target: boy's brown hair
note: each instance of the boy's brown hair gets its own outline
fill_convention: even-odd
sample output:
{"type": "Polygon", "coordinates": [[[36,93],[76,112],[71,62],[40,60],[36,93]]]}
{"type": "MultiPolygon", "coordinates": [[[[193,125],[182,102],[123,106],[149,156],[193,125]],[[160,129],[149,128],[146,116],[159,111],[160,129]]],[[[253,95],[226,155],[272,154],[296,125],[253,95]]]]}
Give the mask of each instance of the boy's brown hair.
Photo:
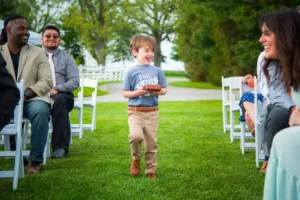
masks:
{"type": "Polygon", "coordinates": [[[130,48],[131,52],[134,50],[138,51],[141,47],[145,47],[146,46],[155,51],[156,47],[156,40],[152,37],[147,35],[137,34],[139,35],[135,35],[131,40],[130,44],[130,48]]]}

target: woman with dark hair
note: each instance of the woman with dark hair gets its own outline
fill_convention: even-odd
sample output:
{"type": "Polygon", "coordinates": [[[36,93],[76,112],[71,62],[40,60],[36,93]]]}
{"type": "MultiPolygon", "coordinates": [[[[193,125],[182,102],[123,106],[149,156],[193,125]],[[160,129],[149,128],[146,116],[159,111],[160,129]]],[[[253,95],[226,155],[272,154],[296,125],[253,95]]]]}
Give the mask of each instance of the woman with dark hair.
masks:
{"type": "MultiPolygon", "coordinates": [[[[273,139],[277,132],[287,127],[288,127],[288,122],[290,115],[295,108],[294,104],[290,96],[283,80],[284,75],[279,72],[282,70],[282,60],[285,64],[288,57],[289,53],[285,52],[291,45],[290,38],[292,33],[290,19],[283,15],[286,14],[279,14],[275,16],[272,14],[267,14],[260,19],[260,25],[262,32],[259,42],[264,46],[264,52],[261,53],[258,59],[257,66],[257,73],[259,82],[258,85],[263,96],[258,99],[263,102],[260,110],[262,114],[258,113],[258,117],[259,131],[263,139],[262,143],[264,152],[266,156],[263,164],[260,170],[262,172],[266,172],[269,157],[273,139]],[[286,29],[276,23],[285,24],[286,29]]],[[[246,94],[241,99],[240,106],[244,109],[246,122],[251,131],[254,128],[251,122],[254,122],[254,107],[253,103],[254,99],[254,95],[246,94]],[[244,98],[245,96],[252,98],[244,98]]],[[[283,11],[287,13],[292,11],[283,11]]],[[[297,13],[295,10],[293,13],[297,13]]],[[[244,78],[242,81],[245,82],[244,78]]]]}
{"type": "Polygon", "coordinates": [[[262,66],[262,70],[265,76],[269,91],[268,94],[269,104],[266,109],[268,111],[265,113],[266,117],[264,121],[260,126],[260,130],[263,134],[263,147],[266,157],[262,170],[266,170],[267,165],[274,136],[281,130],[288,127],[288,121],[291,113],[295,110],[295,106],[287,92],[288,91],[287,86],[283,78],[285,76],[281,73],[283,65],[289,65],[290,61],[290,55],[294,54],[297,49],[295,49],[292,43],[292,39],[294,36],[295,38],[292,21],[300,15],[294,10],[285,10],[265,14],[260,20],[260,25],[262,32],[259,42],[263,45],[265,54],[262,66]]]}
{"type": "MultiPolygon", "coordinates": [[[[270,41],[268,45],[266,41],[262,44],[267,48],[267,56],[266,63],[273,59],[276,60],[277,66],[275,72],[279,79],[283,82],[286,89],[292,88],[292,97],[296,105],[293,110],[289,120],[289,124],[291,127],[285,129],[276,134],[271,150],[271,155],[266,176],[264,191],[264,199],[299,199],[300,189],[299,185],[300,181],[300,172],[299,168],[300,162],[299,152],[300,148],[300,82],[300,14],[294,10],[283,10],[269,13],[262,17],[261,22],[263,31],[274,37],[273,43],[270,41]]],[[[267,65],[265,65],[264,70],[267,78],[270,77],[270,72],[267,65]]]]}

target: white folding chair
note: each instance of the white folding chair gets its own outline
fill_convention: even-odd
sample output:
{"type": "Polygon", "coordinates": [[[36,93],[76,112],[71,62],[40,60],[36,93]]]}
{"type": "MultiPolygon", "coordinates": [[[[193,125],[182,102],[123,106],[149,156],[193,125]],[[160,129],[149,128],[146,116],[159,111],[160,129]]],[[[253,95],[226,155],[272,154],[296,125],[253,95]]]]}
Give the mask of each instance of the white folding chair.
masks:
{"type": "Polygon", "coordinates": [[[239,113],[240,116],[242,113],[241,109],[239,106],[239,102],[242,95],[242,85],[241,81],[242,77],[240,76],[236,77],[231,77],[230,82],[229,91],[230,107],[229,105],[230,111],[230,140],[232,143],[235,138],[240,138],[241,136],[240,129],[241,131],[241,122],[236,123],[235,113],[239,113]],[[238,130],[238,132],[235,131],[238,130]]]}
{"type": "MultiPolygon", "coordinates": [[[[232,138],[231,141],[233,141],[233,137],[232,132],[233,134],[235,129],[236,130],[240,129],[240,124],[235,124],[234,117],[234,116],[236,112],[240,112],[240,109],[238,103],[242,93],[242,86],[241,82],[242,76],[230,77],[224,78],[222,75],[222,100],[223,120],[223,132],[226,133],[226,131],[230,130],[230,134],[231,134],[230,138],[232,138]],[[228,111],[230,114],[230,118],[228,121],[228,111]]],[[[233,136],[236,137],[236,135],[233,136]]]]}
{"type": "MultiPolygon", "coordinates": [[[[249,130],[245,122],[242,122],[241,125],[241,134],[240,145],[242,153],[243,154],[244,154],[246,149],[255,149],[255,142],[247,141],[245,140],[248,139],[253,139],[253,137],[249,131],[247,130],[249,130]]],[[[253,92],[254,94],[254,88],[252,88],[245,84],[242,84],[242,91],[243,93],[248,92],[253,92]]],[[[255,100],[254,104],[258,103],[255,100]]]]}
{"type": "Polygon", "coordinates": [[[6,126],[1,130],[0,135],[4,135],[5,137],[4,136],[5,143],[9,143],[9,136],[14,135],[15,135],[16,139],[16,150],[14,151],[5,151],[0,152],[0,156],[3,157],[15,157],[14,170],[6,171],[1,171],[0,174],[0,178],[13,178],[13,189],[15,190],[17,189],[18,179],[20,177],[24,177],[23,155],[22,152],[22,120],[23,112],[24,90],[24,82],[22,79],[20,83],[16,83],[18,88],[20,92],[20,98],[19,103],[16,107],[14,111],[14,118],[11,124],[10,124],[6,126]]]}
{"type": "Polygon", "coordinates": [[[254,95],[255,105],[254,103],[255,110],[255,141],[256,159],[256,166],[259,167],[259,162],[263,162],[265,157],[265,155],[262,149],[262,135],[259,130],[259,125],[260,115],[256,113],[260,113],[261,108],[261,104],[259,104],[257,98],[258,90],[258,86],[257,81],[255,81],[254,88],[254,95]]]}
{"type": "Polygon", "coordinates": [[[222,99],[223,121],[223,131],[225,134],[227,130],[230,130],[230,140],[232,143],[235,138],[240,138],[241,123],[240,122],[236,123],[235,114],[237,112],[241,114],[242,113],[240,108],[238,104],[242,94],[242,84],[241,82],[242,76],[237,76],[235,77],[230,77],[226,78],[222,77],[222,99]],[[228,114],[228,110],[230,114],[230,119],[228,120],[227,116],[228,114]],[[240,132],[236,132],[237,129],[240,132]]]}
{"type": "Polygon", "coordinates": [[[254,124],[255,128],[255,141],[253,142],[246,142],[246,138],[251,138],[250,133],[248,132],[246,132],[246,127],[245,123],[242,124],[241,137],[241,148],[243,155],[245,150],[246,149],[255,149],[256,155],[256,166],[259,167],[259,163],[260,161],[264,161],[264,157],[265,157],[264,153],[262,149],[262,136],[259,130],[259,123],[261,110],[262,108],[260,103],[257,99],[258,91],[258,85],[255,80],[254,87],[252,90],[254,94],[254,104],[255,120],[254,124]]]}
{"type": "Polygon", "coordinates": [[[228,112],[230,103],[229,94],[230,78],[224,78],[222,75],[222,103],[223,121],[223,132],[226,133],[226,131],[230,130],[230,125],[228,119],[228,112]]]}
{"type": "MultiPolygon", "coordinates": [[[[78,123],[76,124],[72,123],[70,118],[71,130],[71,137],[72,135],[76,136],[78,135],[80,139],[82,138],[83,134],[83,101],[84,83],[84,79],[82,78],[80,78],[80,86],[81,90],[78,92],[78,96],[76,101],[74,103],[74,108],[72,109],[77,109],[78,111],[78,123]]],[[[71,139],[70,143],[72,143],[72,136],[71,139]]]]}
{"type": "Polygon", "coordinates": [[[92,93],[92,96],[90,100],[84,100],[83,102],[83,106],[86,107],[91,107],[92,109],[92,120],[91,124],[83,124],[83,128],[86,129],[93,131],[96,129],[96,109],[97,97],[98,83],[98,79],[87,79],[85,78],[83,82],[85,89],[86,87],[91,88],[95,89],[94,90],[92,93]]]}

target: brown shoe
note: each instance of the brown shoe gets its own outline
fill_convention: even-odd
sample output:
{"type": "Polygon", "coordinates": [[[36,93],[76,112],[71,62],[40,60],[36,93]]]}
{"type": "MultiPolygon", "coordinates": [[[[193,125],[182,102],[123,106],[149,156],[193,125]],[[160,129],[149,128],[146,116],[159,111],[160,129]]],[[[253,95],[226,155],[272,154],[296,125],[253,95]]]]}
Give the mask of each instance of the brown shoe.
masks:
{"type": "Polygon", "coordinates": [[[267,168],[268,164],[268,161],[264,161],[262,166],[260,170],[260,172],[266,173],[267,168]]]}
{"type": "Polygon", "coordinates": [[[132,160],[131,166],[130,169],[130,174],[133,176],[138,176],[140,173],[140,159],[138,160],[132,160]]]}
{"type": "Polygon", "coordinates": [[[27,173],[30,174],[36,174],[40,173],[40,163],[36,162],[29,162],[27,173]]]}
{"type": "Polygon", "coordinates": [[[147,173],[147,176],[151,179],[157,179],[157,178],[156,174],[151,172],[152,173],[147,173]]]}

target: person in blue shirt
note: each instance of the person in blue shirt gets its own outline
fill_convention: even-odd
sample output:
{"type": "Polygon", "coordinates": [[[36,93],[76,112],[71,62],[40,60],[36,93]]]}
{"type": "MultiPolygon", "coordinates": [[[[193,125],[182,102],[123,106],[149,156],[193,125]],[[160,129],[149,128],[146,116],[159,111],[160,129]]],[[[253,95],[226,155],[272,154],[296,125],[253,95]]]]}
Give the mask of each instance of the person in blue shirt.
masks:
{"type": "Polygon", "coordinates": [[[123,97],[128,98],[128,114],[129,136],[129,140],[132,160],[130,170],[130,174],[137,177],[140,173],[141,147],[143,140],[145,145],[145,171],[147,176],[152,179],[156,179],[157,155],[157,134],[159,119],[158,96],[167,94],[167,82],[162,70],[158,67],[151,65],[151,62],[154,57],[154,53],[156,46],[156,42],[153,37],[139,34],[133,37],[130,43],[131,52],[136,60],[136,65],[131,68],[125,77],[122,88],[123,97]],[[162,86],[160,90],[147,90],[143,87],[150,85],[156,87],[162,86]]]}
{"type": "Polygon", "coordinates": [[[42,34],[41,39],[43,44],[43,48],[48,57],[51,69],[52,69],[53,87],[50,92],[50,97],[54,100],[54,104],[51,110],[52,124],[53,129],[52,131],[51,144],[53,153],[50,158],[64,158],[68,154],[71,134],[70,121],[69,116],[69,112],[73,109],[74,105],[74,94],[71,92],[79,87],[79,70],[73,57],[63,50],[58,48],[61,40],[60,31],[57,27],[52,25],[47,25],[42,30],[42,34]]]}

